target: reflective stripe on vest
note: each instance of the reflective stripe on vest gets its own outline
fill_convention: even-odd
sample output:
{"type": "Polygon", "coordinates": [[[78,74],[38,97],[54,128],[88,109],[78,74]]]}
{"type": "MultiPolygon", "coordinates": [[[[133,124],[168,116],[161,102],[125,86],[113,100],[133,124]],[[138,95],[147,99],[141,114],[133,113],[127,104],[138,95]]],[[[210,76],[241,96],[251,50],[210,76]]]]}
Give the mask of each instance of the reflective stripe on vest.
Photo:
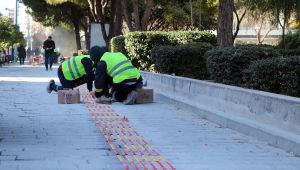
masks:
{"type": "Polygon", "coordinates": [[[119,70],[115,73],[111,75],[113,78],[118,75],[125,71],[130,69],[134,69],[136,67],[130,66],[126,66],[128,67],[125,67],[119,70]]]}
{"type": "MultiPolygon", "coordinates": [[[[75,76],[72,70],[71,64],[70,60],[67,61],[68,65],[68,70],[70,73],[74,81],[75,77],[75,76]]],[[[75,57],[71,58],[74,59],[75,59],[75,57]]]]}
{"type": "Polygon", "coordinates": [[[72,59],[73,63],[74,66],[78,77],[81,77],[81,75],[79,71],[78,66],[77,66],[75,58],[72,59]]]}
{"type": "Polygon", "coordinates": [[[111,74],[116,70],[122,65],[127,63],[131,63],[130,62],[129,60],[125,60],[121,62],[113,67],[108,73],[109,75],[113,75],[111,74]]]}
{"type": "Polygon", "coordinates": [[[78,79],[78,78],[83,76],[85,73],[84,67],[82,63],[81,62],[82,59],[89,56],[85,55],[87,56],[79,56],[73,57],[67,61],[63,62],[62,66],[63,70],[64,77],[68,80],[73,80],[78,79]]]}

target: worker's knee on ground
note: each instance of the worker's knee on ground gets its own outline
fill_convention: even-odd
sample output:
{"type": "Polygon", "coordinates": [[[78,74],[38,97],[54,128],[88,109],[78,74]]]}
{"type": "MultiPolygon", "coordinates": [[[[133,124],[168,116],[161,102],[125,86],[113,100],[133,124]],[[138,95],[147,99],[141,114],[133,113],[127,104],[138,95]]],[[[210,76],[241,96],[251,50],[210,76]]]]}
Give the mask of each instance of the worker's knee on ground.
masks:
{"type": "Polygon", "coordinates": [[[117,92],[117,90],[114,95],[114,97],[117,101],[122,102],[127,98],[128,93],[117,92]]]}

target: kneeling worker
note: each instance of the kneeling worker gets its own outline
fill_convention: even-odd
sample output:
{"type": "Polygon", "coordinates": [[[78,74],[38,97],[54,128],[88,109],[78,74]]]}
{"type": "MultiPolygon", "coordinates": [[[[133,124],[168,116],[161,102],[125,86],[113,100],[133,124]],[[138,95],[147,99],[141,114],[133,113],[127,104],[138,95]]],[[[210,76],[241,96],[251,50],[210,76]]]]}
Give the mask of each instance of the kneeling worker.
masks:
{"type": "Polygon", "coordinates": [[[111,98],[109,92],[109,87],[111,87],[111,91],[112,97],[116,99],[117,101],[122,102],[127,105],[134,104],[137,97],[137,93],[136,88],[142,88],[142,78],[140,73],[137,68],[134,67],[131,62],[125,55],[121,53],[107,52],[105,47],[93,46],[90,51],[90,56],[96,68],[95,79],[95,94],[97,98],[96,101],[98,103],[111,103],[111,98]]]}
{"type": "Polygon", "coordinates": [[[76,56],[69,59],[69,60],[65,61],[59,66],[58,71],[58,75],[61,85],[61,86],[55,84],[54,80],[50,80],[50,81],[47,87],[47,93],[51,93],[53,89],[55,91],[62,90],[65,88],[69,88],[71,89],[83,84],[87,83],[87,89],[92,92],[93,85],[93,81],[95,77],[93,69],[93,63],[89,55],[79,55],[81,56],[76,56]]]}

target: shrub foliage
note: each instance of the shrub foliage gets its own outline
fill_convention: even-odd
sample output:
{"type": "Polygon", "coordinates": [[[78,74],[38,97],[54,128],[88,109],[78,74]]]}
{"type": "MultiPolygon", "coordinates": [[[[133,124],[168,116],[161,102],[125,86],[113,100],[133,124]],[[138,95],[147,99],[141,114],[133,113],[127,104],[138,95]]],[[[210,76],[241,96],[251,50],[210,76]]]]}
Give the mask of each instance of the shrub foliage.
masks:
{"type": "Polygon", "coordinates": [[[192,78],[201,79],[207,79],[209,78],[206,67],[206,61],[204,57],[205,52],[214,47],[210,44],[204,43],[198,43],[200,44],[190,45],[167,46],[154,47],[151,51],[151,59],[154,63],[154,69],[161,73],[173,74],[192,78]]]}

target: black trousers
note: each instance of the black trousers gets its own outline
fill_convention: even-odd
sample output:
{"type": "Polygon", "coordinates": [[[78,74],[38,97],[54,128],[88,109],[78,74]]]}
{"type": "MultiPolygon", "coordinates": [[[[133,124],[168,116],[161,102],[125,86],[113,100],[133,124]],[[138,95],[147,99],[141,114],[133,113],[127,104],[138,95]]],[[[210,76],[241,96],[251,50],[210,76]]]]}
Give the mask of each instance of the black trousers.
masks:
{"type": "Polygon", "coordinates": [[[45,67],[48,71],[48,63],[50,65],[50,69],[52,69],[53,59],[53,54],[54,53],[50,52],[45,51],[45,67]]]}
{"type": "Polygon", "coordinates": [[[141,76],[138,80],[134,79],[131,79],[125,80],[121,82],[116,84],[112,84],[112,92],[116,93],[115,94],[115,99],[118,101],[122,102],[126,99],[128,94],[134,90],[138,89],[136,88],[143,85],[139,85],[142,84],[142,80],[141,76]]]}
{"type": "Polygon", "coordinates": [[[96,97],[100,97],[103,95],[108,96],[112,96],[113,92],[114,93],[115,99],[120,102],[122,102],[126,99],[128,94],[132,91],[135,90],[140,87],[141,89],[143,82],[142,84],[142,80],[141,76],[139,79],[128,79],[123,81],[119,83],[113,83],[113,81],[111,77],[107,75],[106,75],[104,79],[100,80],[103,84],[102,89],[104,90],[100,93],[96,93],[96,97]],[[109,89],[111,89],[110,93],[109,90],[109,89]]]}
{"type": "Polygon", "coordinates": [[[24,64],[25,57],[19,57],[20,64],[24,64]]]}

